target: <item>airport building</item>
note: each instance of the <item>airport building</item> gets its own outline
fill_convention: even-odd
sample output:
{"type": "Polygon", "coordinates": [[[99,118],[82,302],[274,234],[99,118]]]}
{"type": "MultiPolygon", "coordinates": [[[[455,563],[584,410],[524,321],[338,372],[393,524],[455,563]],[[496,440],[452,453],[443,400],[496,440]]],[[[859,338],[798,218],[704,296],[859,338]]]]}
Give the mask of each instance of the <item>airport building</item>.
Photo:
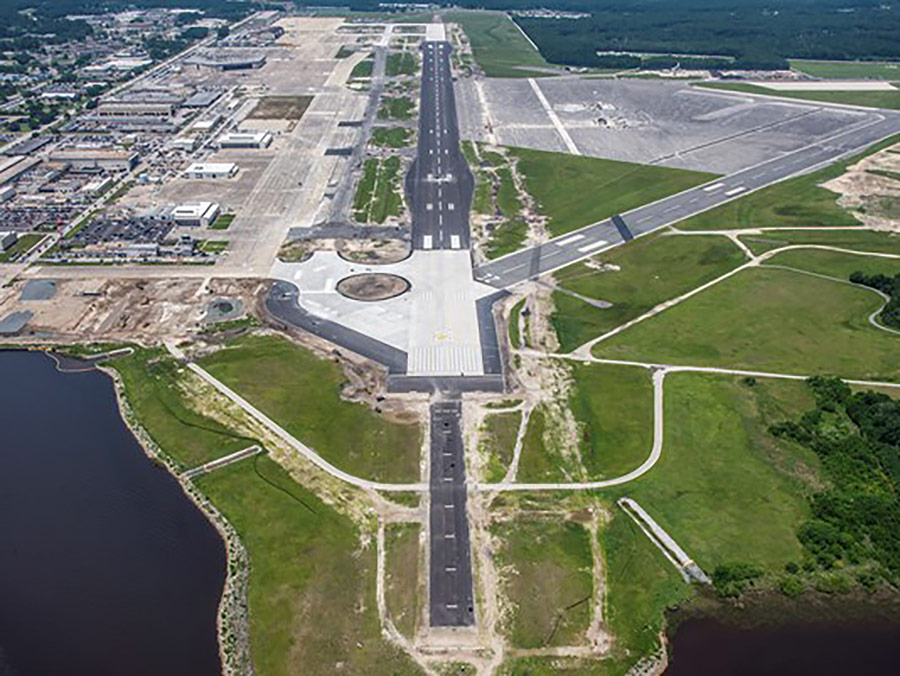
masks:
{"type": "Polygon", "coordinates": [[[214,52],[207,52],[190,58],[188,62],[195,65],[213,68],[220,71],[259,69],[266,63],[266,55],[261,52],[247,52],[243,50],[219,50],[214,52]]]}
{"type": "Polygon", "coordinates": [[[186,178],[201,179],[216,179],[233,177],[238,172],[238,166],[234,163],[225,162],[221,163],[192,163],[185,171],[186,178]]]}
{"type": "Polygon", "coordinates": [[[268,147],[274,138],[271,133],[263,131],[257,132],[231,132],[221,135],[218,139],[218,144],[220,148],[262,148],[268,147]]]}
{"type": "Polygon", "coordinates": [[[18,236],[16,232],[6,231],[8,232],[0,232],[0,251],[7,251],[11,247],[15,245],[18,240],[18,236]]]}
{"type": "Polygon", "coordinates": [[[198,144],[198,138],[191,136],[181,136],[183,137],[178,137],[172,140],[171,144],[173,148],[189,152],[195,150],[198,144]]]}
{"type": "Polygon", "coordinates": [[[175,104],[167,102],[116,101],[100,104],[94,111],[95,117],[120,119],[125,118],[168,118],[173,116],[176,108],[175,104]]]}
{"type": "Polygon", "coordinates": [[[83,148],[67,148],[52,152],[49,157],[50,162],[59,162],[68,164],[73,171],[82,171],[100,169],[126,171],[133,169],[136,165],[139,157],[137,152],[123,150],[83,148]]]}
{"type": "Polygon", "coordinates": [[[210,202],[192,202],[180,205],[174,208],[171,213],[172,219],[179,225],[207,227],[213,223],[220,212],[220,208],[218,204],[210,202]]]}

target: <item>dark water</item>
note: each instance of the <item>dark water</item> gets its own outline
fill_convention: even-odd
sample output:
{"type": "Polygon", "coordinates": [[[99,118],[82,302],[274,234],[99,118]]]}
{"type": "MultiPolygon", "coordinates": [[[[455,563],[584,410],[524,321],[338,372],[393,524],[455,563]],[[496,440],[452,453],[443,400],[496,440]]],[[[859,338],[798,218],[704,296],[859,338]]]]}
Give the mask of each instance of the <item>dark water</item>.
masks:
{"type": "Polygon", "coordinates": [[[881,676],[900,673],[900,625],[885,623],[868,623],[790,624],[772,628],[741,629],[712,620],[689,619],[678,626],[670,648],[672,658],[664,676],[881,676]]]}
{"type": "Polygon", "coordinates": [[[48,356],[37,353],[0,351],[0,676],[214,676],[221,673],[214,625],[225,572],[224,545],[213,528],[166,471],[150,462],[118,415],[112,381],[100,371],[63,375],[48,356]]]}

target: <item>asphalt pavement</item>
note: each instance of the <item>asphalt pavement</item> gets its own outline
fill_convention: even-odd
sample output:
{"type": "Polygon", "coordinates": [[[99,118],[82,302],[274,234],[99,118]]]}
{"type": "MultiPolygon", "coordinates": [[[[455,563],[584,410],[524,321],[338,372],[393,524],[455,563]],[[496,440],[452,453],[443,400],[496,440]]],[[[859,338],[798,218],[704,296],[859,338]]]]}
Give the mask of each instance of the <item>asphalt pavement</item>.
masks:
{"type": "Polygon", "coordinates": [[[466,510],[466,491],[461,423],[462,409],[461,400],[437,401],[430,405],[431,433],[430,526],[430,626],[468,626],[474,624],[474,607],[469,532],[466,510]]]}
{"type": "Polygon", "coordinates": [[[474,179],[459,146],[459,131],[450,60],[451,46],[448,42],[425,42],[422,47],[423,61],[420,101],[417,155],[406,178],[406,191],[412,217],[413,248],[421,250],[438,249],[468,249],[470,242],[468,215],[473,191],[474,179]]]}
{"type": "Polygon", "coordinates": [[[862,151],[869,146],[900,131],[900,114],[881,111],[867,116],[852,128],[806,147],[638,208],[603,221],[557,237],[545,243],[507,255],[476,268],[475,279],[499,288],[507,288],[521,282],[555,270],[619,244],[633,237],[670,225],[784,179],[820,168],[862,151]]]}

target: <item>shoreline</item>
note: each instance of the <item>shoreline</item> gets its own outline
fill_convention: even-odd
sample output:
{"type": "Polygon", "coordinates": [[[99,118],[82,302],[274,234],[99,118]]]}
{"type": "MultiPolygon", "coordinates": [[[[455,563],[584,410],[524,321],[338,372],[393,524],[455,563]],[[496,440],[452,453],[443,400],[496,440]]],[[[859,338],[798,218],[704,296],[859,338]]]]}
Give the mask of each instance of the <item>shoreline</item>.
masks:
{"type": "MultiPolygon", "coordinates": [[[[236,530],[206,495],[188,479],[183,479],[174,460],[159,447],[143,426],[132,408],[120,376],[113,367],[96,365],[96,369],[112,379],[119,415],[150,460],[164,467],[179,485],[184,493],[204,515],[217,531],[224,545],[226,554],[225,578],[217,612],[217,640],[223,676],[250,676],[254,673],[250,647],[248,608],[248,590],[250,567],[249,556],[236,530]]],[[[29,348],[47,352],[45,348],[33,347],[29,348]]]]}

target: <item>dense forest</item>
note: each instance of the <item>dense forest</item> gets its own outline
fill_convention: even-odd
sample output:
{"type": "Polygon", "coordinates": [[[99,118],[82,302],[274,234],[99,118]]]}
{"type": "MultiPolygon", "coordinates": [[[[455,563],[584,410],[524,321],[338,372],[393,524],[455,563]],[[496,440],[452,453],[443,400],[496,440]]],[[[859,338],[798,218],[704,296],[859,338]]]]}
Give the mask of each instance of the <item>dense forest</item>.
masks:
{"type": "Polygon", "coordinates": [[[714,3],[703,0],[690,0],[678,3],[664,3],[653,0],[599,0],[590,3],[575,1],[560,4],[575,9],[589,9],[592,17],[578,20],[556,20],[520,17],[516,20],[550,62],[580,66],[625,68],[646,65],[640,57],[627,54],[597,54],[603,52],[710,55],[725,56],[729,59],[664,59],[650,65],[670,65],[676,62],[690,66],[774,69],[787,67],[787,58],[847,59],[900,57],[900,7],[861,0],[809,2],[802,0],[762,3],[757,0],[726,0],[714,3]]]}
{"type": "Polygon", "coordinates": [[[847,384],[835,377],[813,377],[808,382],[816,397],[816,408],[804,414],[800,420],[786,422],[773,426],[771,431],[778,436],[791,439],[811,449],[821,460],[827,488],[811,496],[811,518],[799,528],[798,536],[810,557],[806,565],[828,570],[853,566],[860,582],[866,586],[875,585],[880,578],[895,585],[900,578],[900,435],[900,402],[878,392],[853,392],[847,384]]]}

